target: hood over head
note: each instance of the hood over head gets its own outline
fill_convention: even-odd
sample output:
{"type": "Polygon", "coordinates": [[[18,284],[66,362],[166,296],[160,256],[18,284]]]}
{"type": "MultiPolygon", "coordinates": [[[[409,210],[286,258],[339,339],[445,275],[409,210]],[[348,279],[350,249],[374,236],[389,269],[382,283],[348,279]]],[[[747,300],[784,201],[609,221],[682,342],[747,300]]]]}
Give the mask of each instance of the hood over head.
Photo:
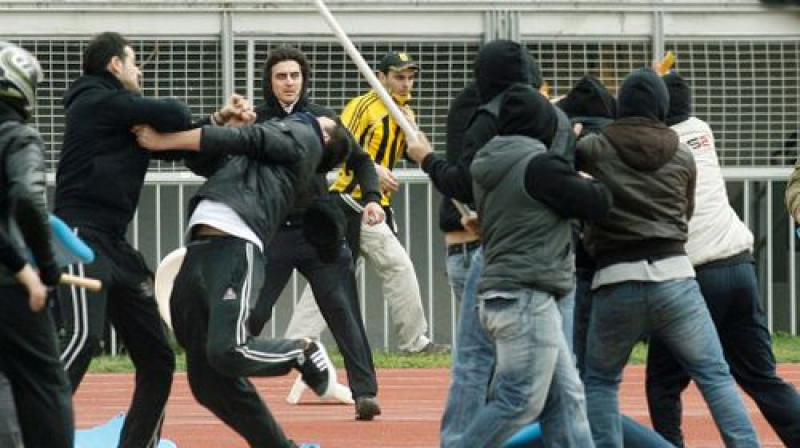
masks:
{"type": "Polygon", "coordinates": [[[592,117],[612,119],[616,118],[616,100],[602,83],[593,76],[587,75],[580,79],[566,95],[555,104],[566,113],[569,118],[582,117],[592,117]]]}
{"type": "Polygon", "coordinates": [[[512,84],[519,83],[531,85],[538,89],[543,81],[538,64],[522,44],[509,40],[494,40],[483,45],[478,52],[475,62],[474,69],[475,77],[482,103],[487,103],[494,97],[502,92],[512,84]]]}
{"type": "Polygon", "coordinates": [[[689,85],[684,78],[680,76],[677,72],[672,71],[662,78],[668,90],[669,96],[669,107],[666,122],[670,126],[687,120],[691,114],[691,90],[689,85]]]}
{"type": "Polygon", "coordinates": [[[619,89],[617,97],[617,104],[618,118],[639,117],[664,122],[669,108],[669,94],[662,78],[651,68],[642,68],[631,73],[624,79],[619,89]]]}
{"type": "Polygon", "coordinates": [[[556,112],[551,103],[534,88],[525,84],[514,84],[506,92],[500,105],[498,131],[498,135],[520,135],[537,139],[549,147],[555,135],[558,123],[556,112]]]}
{"type": "Polygon", "coordinates": [[[601,132],[613,145],[622,161],[627,165],[639,171],[655,171],[671,160],[679,149],[680,143],[677,133],[661,122],[638,117],[633,117],[614,122],[606,126],[601,132]]]}

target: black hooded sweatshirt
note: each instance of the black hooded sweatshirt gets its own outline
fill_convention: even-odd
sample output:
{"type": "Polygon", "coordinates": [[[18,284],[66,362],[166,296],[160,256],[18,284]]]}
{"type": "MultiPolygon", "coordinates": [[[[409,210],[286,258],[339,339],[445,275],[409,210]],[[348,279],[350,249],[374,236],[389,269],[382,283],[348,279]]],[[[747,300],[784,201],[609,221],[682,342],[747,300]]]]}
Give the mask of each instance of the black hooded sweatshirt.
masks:
{"type": "MultiPolygon", "coordinates": [[[[513,84],[518,83],[527,84],[537,88],[542,85],[542,78],[538,66],[525,47],[519,43],[508,40],[496,40],[483,45],[478,53],[475,63],[475,78],[481,104],[486,104],[513,84]]],[[[469,204],[473,203],[472,179],[469,169],[476,152],[498,133],[497,114],[479,109],[473,114],[469,126],[465,132],[461,154],[458,162],[451,162],[434,153],[429,154],[421,163],[422,170],[427,173],[436,188],[445,196],[469,204]]],[[[443,229],[444,231],[461,229],[460,223],[458,227],[443,229]]]]}
{"type": "MultiPolygon", "coordinates": [[[[616,118],[616,100],[601,82],[591,75],[586,75],[580,79],[566,95],[555,104],[567,114],[572,125],[581,124],[582,128],[579,138],[598,133],[616,118]]],[[[573,224],[573,238],[577,271],[579,277],[590,280],[595,268],[595,264],[585,249],[583,243],[583,223],[576,220],[573,224]]]]}
{"type": "MultiPolygon", "coordinates": [[[[55,213],[70,225],[90,228],[123,237],[137,207],[140,193],[152,154],[138,145],[135,135],[129,130],[136,124],[147,124],[162,132],[178,131],[192,128],[191,114],[186,104],[174,99],[151,99],[125,89],[117,78],[105,71],[102,75],[85,75],[77,79],[65,93],[66,122],[63,144],[56,174],[55,213]]],[[[176,159],[185,156],[184,152],[157,153],[159,158],[176,159]]]]}
{"type": "Polygon", "coordinates": [[[688,223],[693,211],[696,168],[692,154],[679,143],[678,135],[663,122],[667,115],[669,100],[667,89],[660,76],[650,69],[641,69],[626,77],[618,93],[618,119],[604,128],[600,134],[591,135],[578,142],[578,167],[605,184],[612,191],[614,204],[607,216],[588,225],[585,235],[585,246],[600,268],[616,263],[646,259],[656,259],[685,254],[684,245],[688,235],[688,223]]]}

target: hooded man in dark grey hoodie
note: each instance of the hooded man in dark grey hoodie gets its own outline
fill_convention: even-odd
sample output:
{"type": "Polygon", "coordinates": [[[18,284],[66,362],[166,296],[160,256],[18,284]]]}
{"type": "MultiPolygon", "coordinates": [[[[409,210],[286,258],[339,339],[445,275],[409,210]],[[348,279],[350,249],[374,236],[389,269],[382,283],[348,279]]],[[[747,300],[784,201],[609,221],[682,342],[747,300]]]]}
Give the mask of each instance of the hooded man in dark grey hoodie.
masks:
{"type": "Polygon", "coordinates": [[[556,302],[574,289],[574,270],[570,218],[597,219],[607,212],[611,204],[611,195],[601,183],[578,175],[566,158],[548,150],[556,135],[559,120],[555,108],[536,90],[528,85],[516,84],[506,90],[499,109],[499,134],[478,151],[471,167],[480,226],[483,238],[485,264],[478,287],[478,303],[481,322],[493,342],[497,356],[488,404],[482,408],[464,434],[460,447],[499,446],[512,434],[530,421],[541,417],[544,446],[588,448],[593,446],[586,414],[584,392],[570,350],[561,328],[561,317],[556,302]]]}
{"type": "Polygon", "coordinates": [[[636,342],[649,333],[658,336],[687,370],[702,392],[727,447],[758,447],[759,443],[745,406],[729,372],[718,337],[694,277],[695,272],[684,248],[687,238],[688,221],[693,213],[696,169],[692,155],[679,141],[677,134],[664,124],[670,99],[664,81],[652,69],[640,69],[627,76],[618,92],[618,119],[596,134],[582,139],[577,147],[578,167],[606,185],[613,192],[614,204],[606,217],[589,224],[585,236],[585,246],[598,265],[592,284],[593,305],[588,334],[585,380],[589,420],[597,447],[623,447],[618,392],[624,367],[636,342]]]}
{"type": "MultiPolygon", "coordinates": [[[[497,102],[489,104],[510,86],[516,83],[527,84],[537,88],[543,83],[538,66],[523,44],[507,40],[496,40],[483,45],[476,56],[474,71],[481,106],[475,111],[464,134],[460,157],[455,161],[448,160],[433,153],[429,144],[422,138],[415,142],[409,142],[406,154],[420,165],[429,176],[435,187],[447,198],[452,198],[467,204],[473,204],[472,178],[469,169],[476,152],[497,134],[498,124],[497,102]]],[[[447,402],[442,420],[440,444],[442,448],[461,446],[462,434],[477,413],[486,403],[489,383],[495,358],[493,346],[487,334],[480,325],[475,307],[476,283],[483,266],[481,253],[477,248],[465,281],[461,299],[456,347],[453,354],[452,381],[447,402]]]]}

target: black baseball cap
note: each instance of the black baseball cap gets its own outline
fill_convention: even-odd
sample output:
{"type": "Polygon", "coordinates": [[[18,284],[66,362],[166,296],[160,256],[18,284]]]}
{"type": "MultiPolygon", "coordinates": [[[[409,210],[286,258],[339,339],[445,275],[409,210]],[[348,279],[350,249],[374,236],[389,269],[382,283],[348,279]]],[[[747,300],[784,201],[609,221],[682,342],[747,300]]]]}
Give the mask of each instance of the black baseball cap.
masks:
{"type": "Polygon", "coordinates": [[[409,69],[420,70],[416,62],[407,52],[390,51],[383,57],[378,66],[378,71],[387,72],[391,70],[402,70],[409,69]]]}

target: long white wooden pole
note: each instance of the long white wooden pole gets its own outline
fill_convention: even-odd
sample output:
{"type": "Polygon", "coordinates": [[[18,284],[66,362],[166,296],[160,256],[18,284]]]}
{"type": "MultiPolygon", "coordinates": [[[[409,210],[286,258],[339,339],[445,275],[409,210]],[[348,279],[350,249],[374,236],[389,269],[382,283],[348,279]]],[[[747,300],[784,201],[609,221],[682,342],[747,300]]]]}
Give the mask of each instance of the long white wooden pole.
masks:
{"type": "Polygon", "coordinates": [[[356,48],[322,0],[313,0],[318,10],[359,70],[379,96],[387,108],[392,117],[404,131],[406,138],[409,142],[414,142],[417,138],[417,129],[402,112],[389,93],[380,82],[373,71],[356,48]]]}

